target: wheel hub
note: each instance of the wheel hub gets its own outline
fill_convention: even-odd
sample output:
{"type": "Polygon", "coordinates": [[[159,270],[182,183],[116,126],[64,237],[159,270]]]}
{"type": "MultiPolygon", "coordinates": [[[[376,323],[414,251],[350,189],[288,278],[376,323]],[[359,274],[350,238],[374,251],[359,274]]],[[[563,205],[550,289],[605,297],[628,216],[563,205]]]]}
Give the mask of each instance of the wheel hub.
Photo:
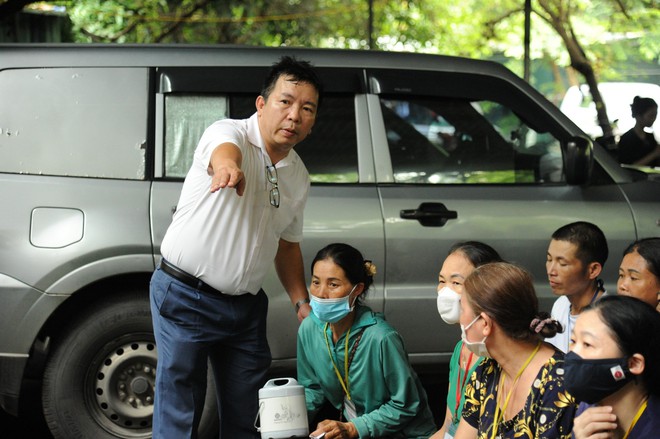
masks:
{"type": "Polygon", "coordinates": [[[153,411],[157,357],[156,348],[154,342],[129,342],[119,347],[106,356],[96,375],[95,386],[96,401],[101,413],[112,422],[124,428],[143,429],[151,426],[153,411]]]}

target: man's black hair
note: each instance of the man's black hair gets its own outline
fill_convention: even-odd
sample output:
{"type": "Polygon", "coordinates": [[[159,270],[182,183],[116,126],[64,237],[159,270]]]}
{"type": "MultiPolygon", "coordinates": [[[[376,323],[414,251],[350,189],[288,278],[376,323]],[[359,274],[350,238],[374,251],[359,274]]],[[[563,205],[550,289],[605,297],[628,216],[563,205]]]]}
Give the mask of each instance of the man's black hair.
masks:
{"type": "Polygon", "coordinates": [[[294,81],[308,83],[312,85],[318,93],[319,97],[319,106],[323,89],[322,83],[310,62],[306,61],[298,60],[294,57],[290,56],[282,56],[278,62],[274,63],[264,81],[261,94],[266,101],[274,88],[279,77],[284,75],[294,81]]]}

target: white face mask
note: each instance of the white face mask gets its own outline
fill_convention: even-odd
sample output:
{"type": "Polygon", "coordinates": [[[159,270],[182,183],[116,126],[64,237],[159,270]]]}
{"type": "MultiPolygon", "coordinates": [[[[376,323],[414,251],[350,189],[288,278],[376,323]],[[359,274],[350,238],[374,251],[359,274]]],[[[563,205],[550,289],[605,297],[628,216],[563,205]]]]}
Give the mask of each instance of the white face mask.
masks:
{"type": "Polygon", "coordinates": [[[466,326],[461,325],[461,338],[466,348],[470,351],[476,355],[480,357],[490,357],[485,343],[487,336],[486,336],[479,342],[471,342],[467,340],[466,332],[482,315],[478,315],[471,323],[466,326]]]}
{"type": "Polygon", "coordinates": [[[437,305],[438,312],[443,320],[444,321],[449,324],[455,324],[459,322],[460,312],[460,300],[461,296],[449,287],[446,286],[438,290],[437,305]]]}

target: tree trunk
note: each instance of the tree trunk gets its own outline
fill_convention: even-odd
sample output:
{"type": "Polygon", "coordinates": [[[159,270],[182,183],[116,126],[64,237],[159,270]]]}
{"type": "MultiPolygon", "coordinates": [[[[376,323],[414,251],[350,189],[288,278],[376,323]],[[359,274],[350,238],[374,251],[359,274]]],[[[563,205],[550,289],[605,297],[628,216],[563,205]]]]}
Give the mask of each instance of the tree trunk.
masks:
{"type": "Polygon", "coordinates": [[[616,147],[616,141],[614,137],[612,127],[609,121],[605,104],[598,88],[598,82],[590,60],[582,49],[572,28],[568,10],[560,7],[554,7],[546,0],[540,0],[539,3],[547,15],[542,17],[552,26],[564,42],[570,57],[572,67],[583,76],[589,87],[592,98],[596,108],[598,124],[602,129],[604,135],[598,141],[609,150],[614,150],[616,147]]]}

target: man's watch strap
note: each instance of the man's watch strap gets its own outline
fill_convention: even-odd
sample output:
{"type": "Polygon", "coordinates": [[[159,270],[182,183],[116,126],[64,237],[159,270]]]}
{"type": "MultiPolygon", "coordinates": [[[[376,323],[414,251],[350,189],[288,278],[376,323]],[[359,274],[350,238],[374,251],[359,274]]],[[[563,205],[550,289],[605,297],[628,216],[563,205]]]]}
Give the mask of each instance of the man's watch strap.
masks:
{"type": "Polygon", "coordinates": [[[299,310],[302,305],[310,303],[310,299],[306,298],[298,301],[295,305],[296,314],[299,310]]]}

